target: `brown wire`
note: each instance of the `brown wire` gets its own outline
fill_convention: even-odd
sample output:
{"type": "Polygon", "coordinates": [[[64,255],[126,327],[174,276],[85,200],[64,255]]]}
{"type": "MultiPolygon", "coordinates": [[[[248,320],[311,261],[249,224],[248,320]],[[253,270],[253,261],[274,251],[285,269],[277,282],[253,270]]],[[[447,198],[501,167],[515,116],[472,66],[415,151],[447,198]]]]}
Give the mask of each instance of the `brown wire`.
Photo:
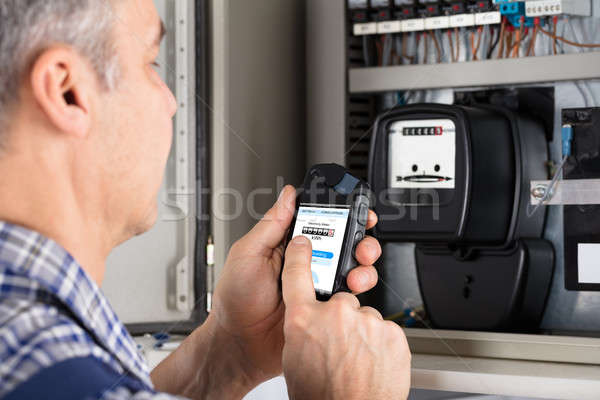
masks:
{"type": "Polygon", "coordinates": [[[518,57],[519,53],[519,50],[522,42],[524,29],[524,25],[521,21],[521,25],[518,31],[516,31],[516,40],[514,44],[512,49],[512,53],[511,57],[514,58],[518,57]]]}
{"type": "Polygon", "coordinates": [[[512,47],[513,41],[513,37],[515,34],[514,30],[513,32],[509,32],[509,34],[506,39],[506,47],[505,58],[509,58],[511,54],[512,47]]]}
{"type": "Polygon", "coordinates": [[[442,55],[441,51],[440,44],[434,32],[432,31],[430,31],[436,50],[437,56],[437,62],[440,63],[441,63],[442,59],[442,55]]]}
{"type": "Polygon", "coordinates": [[[449,43],[451,59],[452,62],[456,62],[454,47],[453,39],[452,37],[452,33],[449,29],[447,32],[449,43]]]}
{"type": "Polygon", "coordinates": [[[539,30],[546,35],[554,39],[570,45],[572,46],[586,48],[600,48],[600,44],[587,44],[574,42],[565,38],[564,37],[555,35],[550,32],[547,31],[540,27],[539,30]]]}
{"type": "Polygon", "coordinates": [[[496,28],[492,27],[490,29],[490,37],[488,45],[488,49],[491,49],[493,47],[494,39],[495,29],[496,28]]]}
{"type": "Polygon", "coordinates": [[[537,39],[537,35],[539,26],[537,24],[534,28],[534,29],[530,43],[527,51],[526,56],[535,56],[535,44],[537,39]]]}
{"type": "MultiPolygon", "coordinates": [[[[553,51],[554,55],[556,55],[558,54],[557,47],[557,42],[556,38],[553,38],[553,51]]],[[[556,36],[557,32],[557,26],[558,22],[555,18],[553,26],[553,35],[556,36]]]]}
{"type": "Polygon", "coordinates": [[[460,42],[459,31],[458,27],[455,27],[456,48],[456,61],[459,61],[460,57],[460,42]]]}
{"type": "Polygon", "coordinates": [[[483,32],[483,28],[481,27],[479,27],[477,31],[478,31],[478,36],[477,43],[474,50],[474,60],[478,60],[478,53],[480,48],[483,32]]]}
{"type": "Polygon", "coordinates": [[[471,30],[469,37],[470,37],[471,53],[472,60],[476,60],[475,49],[474,34],[474,30],[471,30]]]}
{"type": "Polygon", "coordinates": [[[429,39],[428,34],[427,32],[423,32],[424,48],[424,59],[423,63],[426,65],[429,57],[429,39]]]}
{"type": "Polygon", "coordinates": [[[534,29],[531,39],[528,46],[527,45],[527,50],[525,54],[528,58],[530,56],[533,50],[535,43],[537,27],[537,25],[534,29]]]}
{"type": "Polygon", "coordinates": [[[499,42],[498,57],[499,58],[503,58],[504,53],[506,28],[506,22],[504,19],[502,21],[499,42]]]}
{"type": "Polygon", "coordinates": [[[380,39],[377,39],[375,42],[377,53],[378,65],[381,66],[382,64],[383,51],[382,46],[380,39]]]}

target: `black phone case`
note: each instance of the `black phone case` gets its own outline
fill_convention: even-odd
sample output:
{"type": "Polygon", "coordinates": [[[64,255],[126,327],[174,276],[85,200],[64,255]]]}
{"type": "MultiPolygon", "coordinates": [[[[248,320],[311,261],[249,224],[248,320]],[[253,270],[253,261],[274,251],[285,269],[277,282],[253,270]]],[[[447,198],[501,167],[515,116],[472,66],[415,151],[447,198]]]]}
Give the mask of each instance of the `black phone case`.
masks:
{"type": "Polygon", "coordinates": [[[346,281],[349,272],[358,265],[355,256],[356,245],[364,238],[370,202],[370,189],[367,183],[353,176],[342,166],[335,164],[319,164],[310,168],[305,177],[303,185],[299,190],[296,201],[296,210],[287,239],[286,244],[292,239],[299,204],[309,204],[319,206],[337,206],[344,205],[350,207],[350,211],[333,287],[332,293],[324,293],[316,290],[317,299],[324,301],[329,299],[333,294],[342,291],[349,291],[346,281]]]}

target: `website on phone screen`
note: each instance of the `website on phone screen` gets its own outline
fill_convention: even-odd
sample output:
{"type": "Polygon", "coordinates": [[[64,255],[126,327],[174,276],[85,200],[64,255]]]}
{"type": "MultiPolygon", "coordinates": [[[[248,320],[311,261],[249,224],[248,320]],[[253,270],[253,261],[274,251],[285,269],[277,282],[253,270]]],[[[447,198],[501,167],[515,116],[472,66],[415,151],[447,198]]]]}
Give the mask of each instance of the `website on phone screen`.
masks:
{"type": "Polygon", "coordinates": [[[311,269],[314,286],[316,291],[328,294],[332,293],[344,237],[351,208],[343,207],[321,207],[313,205],[300,204],[292,237],[305,236],[312,242],[312,254],[311,269]]]}

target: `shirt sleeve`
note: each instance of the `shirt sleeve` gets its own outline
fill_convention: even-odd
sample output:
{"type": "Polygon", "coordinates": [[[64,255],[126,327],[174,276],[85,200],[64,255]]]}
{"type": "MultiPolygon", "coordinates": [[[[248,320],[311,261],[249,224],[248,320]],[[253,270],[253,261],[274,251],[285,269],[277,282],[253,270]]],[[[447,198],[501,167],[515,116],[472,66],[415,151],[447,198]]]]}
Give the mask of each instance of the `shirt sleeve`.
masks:
{"type": "Polygon", "coordinates": [[[119,387],[106,392],[99,399],[106,400],[168,400],[179,399],[183,400],[185,398],[170,395],[165,393],[160,393],[151,391],[143,390],[137,391],[133,391],[125,387],[119,387]]]}
{"type": "Polygon", "coordinates": [[[171,395],[157,392],[140,380],[127,373],[119,373],[97,358],[91,357],[80,357],[66,360],[43,369],[17,387],[4,398],[8,400],[26,399],[69,400],[91,399],[122,400],[129,399],[138,400],[163,400],[182,399],[171,395]]]}

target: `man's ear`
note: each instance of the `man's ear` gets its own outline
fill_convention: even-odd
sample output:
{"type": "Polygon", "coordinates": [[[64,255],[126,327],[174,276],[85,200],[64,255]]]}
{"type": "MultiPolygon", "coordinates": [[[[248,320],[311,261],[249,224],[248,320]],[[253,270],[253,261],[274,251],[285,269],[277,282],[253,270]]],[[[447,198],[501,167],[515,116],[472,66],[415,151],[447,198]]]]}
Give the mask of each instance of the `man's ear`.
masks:
{"type": "Polygon", "coordinates": [[[33,95],[49,122],[60,132],[80,138],[87,136],[91,125],[91,87],[96,83],[90,67],[79,54],[67,47],[53,47],[46,50],[35,60],[31,70],[30,80],[33,95]]]}

